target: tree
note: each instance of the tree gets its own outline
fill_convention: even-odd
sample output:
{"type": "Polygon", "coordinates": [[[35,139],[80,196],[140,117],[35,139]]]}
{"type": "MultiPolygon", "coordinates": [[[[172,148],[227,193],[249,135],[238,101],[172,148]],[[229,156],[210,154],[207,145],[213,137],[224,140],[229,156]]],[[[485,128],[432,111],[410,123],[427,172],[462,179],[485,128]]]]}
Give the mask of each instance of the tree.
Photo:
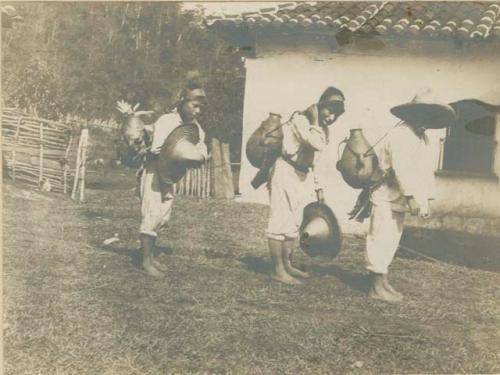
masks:
{"type": "MultiPolygon", "coordinates": [[[[159,116],[173,105],[189,71],[198,70],[204,79],[209,100],[206,114],[203,120],[208,126],[209,139],[215,138],[226,144],[240,145],[241,135],[244,77],[244,68],[239,54],[207,30],[197,27],[203,15],[200,11],[183,12],[179,3],[140,2],[128,3],[104,3],[20,3],[17,7],[25,22],[2,34],[2,76],[3,96],[6,104],[37,111],[41,116],[56,120],[69,114],[88,119],[108,119],[119,115],[114,109],[117,99],[141,104],[141,108],[155,110],[159,116]]],[[[232,160],[239,160],[239,146],[233,149],[232,160]]]]}

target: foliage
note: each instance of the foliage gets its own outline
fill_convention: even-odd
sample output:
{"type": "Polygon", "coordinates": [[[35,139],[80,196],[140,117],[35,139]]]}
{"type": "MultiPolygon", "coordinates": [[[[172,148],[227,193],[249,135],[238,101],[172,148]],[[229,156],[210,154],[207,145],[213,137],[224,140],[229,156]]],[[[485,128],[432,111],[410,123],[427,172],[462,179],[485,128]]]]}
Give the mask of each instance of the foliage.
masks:
{"type": "Polygon", "coordinates": [[[228,47],[210,31],[197,27],[203,15],[202,11],[182,11],[180,3],[137,2],[133,3],[74,3],[19,3],[16,7],[26,21],[2,33],[2,83],[5,104],[35,110],[41,115],[54,119],[69,114],[89,119],[108,119],[119,115],[114,109],[116,101],[123,99],[131,103],[141,103],[140,109],[156,111],[158,116],[170,109],[185,82],[187,73],[195,69],[203,77],[209,96],[209,104],[205,118],[209,133],[230,142],[240,142],[244,68],[239,54],[228,47]]]}

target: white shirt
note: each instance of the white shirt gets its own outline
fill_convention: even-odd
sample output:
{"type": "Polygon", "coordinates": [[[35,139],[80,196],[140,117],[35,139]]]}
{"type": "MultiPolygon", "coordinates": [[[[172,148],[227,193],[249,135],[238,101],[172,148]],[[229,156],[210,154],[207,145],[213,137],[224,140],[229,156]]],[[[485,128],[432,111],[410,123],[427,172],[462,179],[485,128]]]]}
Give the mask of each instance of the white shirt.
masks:
{"type": "Polygon", "coordinates": [[[289,156],[296,156],[305,146],[309,146],[312,150],[310,151],[322,151],[326,145],[326,138],[324,130],[318,126],[312,126],[306,116],[298,113],[295,113],[288,123],[288,126],[283,126],[283,146],[282,150],[284,155],[289,156]]]}
{"type": "Polygon", "coordinates": [[[321,153],[327,145],[327,137],[324,129],[319,126],[312,126],[305,115],[296,112],[284,127],[283,125],[283,133],[282,154],[301,165],[312,168],[314,181],[317,188],[321,188],[325,186],[325,182],[322,177],[314,170],[314,166],[316,165],[321,153]]]}
{"type": "Polygon", "coordinates": [[[405,196],[413,196],[417,202],[421,207],[427,204],[429,200],[434,199],[434,169],[432,163],[432,151],[426,135],[422,137],[418,137],[408,124],[402,123],[390,131],[377,151],[379,166],[383,172],[388,172],[391,168],[394,172],[394,177],[390,178],[375,190],[371,195],[372,202],[376,204],[382,201],[387,202],[400,203],[402,209],[406,203],[405,196]]]}

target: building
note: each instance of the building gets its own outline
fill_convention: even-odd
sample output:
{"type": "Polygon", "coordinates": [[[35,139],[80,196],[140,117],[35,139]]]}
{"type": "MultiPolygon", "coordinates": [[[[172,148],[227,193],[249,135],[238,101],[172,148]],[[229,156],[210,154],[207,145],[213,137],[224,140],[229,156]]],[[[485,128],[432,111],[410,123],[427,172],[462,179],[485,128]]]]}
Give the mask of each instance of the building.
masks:
{"type": "MultiPolygon", "coordinates": [[[[207,26],[245,53],[247,69],[243,126],[243,150],[248,138],[270,112],[280,113],[286,120],[295,109],[302,109],[316,101],[324,88],[333,85],[342,89],[346,96],[346,112],[335,125],[331,133],[331,143],[319,168],[327,172],[329,177],[325,194],[346,232],[363,232],[365,225],[347,221],[347,213],[354,205],[358,192],[346,185],[335,167],[338,156],[338,145],[349,133],[351,128],[362,128],[367,139],[373,144],[398,121],[390,112],[391,107],[409,101],[422,89],[430,88],[441,101],[451,103],[467,99],[479,99],[493,105],[500,105],[500,4],[490,2],[320,2],[315,4],[289,3],[237,15],[213,15],[206,19],[207,26]]],[[[500,116],[493,106],[482,112],[473,108],[476,132],[467,131],[471,118],[464,119],[455,129],[429,131],[434,150],[437,199],[435,206],[436,220],[431,225],[466,229],[472,225],[477,232],[498,232],[500,221],[500,147],[496,146],[500,138],[500,116]]],[[[266,187],[254,190],[249,183],[256,172],[242,152],[239,186],[243,201],[268,203],[266,187]]]]}

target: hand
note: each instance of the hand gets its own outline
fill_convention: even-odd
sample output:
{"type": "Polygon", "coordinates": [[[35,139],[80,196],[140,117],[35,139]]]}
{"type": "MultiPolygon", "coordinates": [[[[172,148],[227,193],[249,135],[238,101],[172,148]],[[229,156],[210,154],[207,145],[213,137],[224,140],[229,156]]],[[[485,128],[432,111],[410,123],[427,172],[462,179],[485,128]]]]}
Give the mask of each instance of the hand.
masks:
{"type": "Polygon", "coordinates": [[[407,202],[410,209],[410,213],[412,216],[416,216],[419,215],[420,209],[420,207],[415,198],[411,196],[412,197],[407,197],[407,202]]]}
{"type": "Polygon", "coordinates": [[[316,187],[316,189],[319,189],[320,185],[320,181],[317,175],[315,173],[313,176],[313,180],[314,184],[316,187]]]}
{"type": "Polygon", "coordinates": [[[317,198],[319,202],[324,202],[324,193],[322,188],[320,188],[316,190],[317,198]]]}
{"type": "Polygon", "coordinates": [[[431,215],[430,210],[430,206],[428,201],[427,200],[425,204],[421,206],[420,213],[420,217],[425,220],[429,219],[431,215]]]}
{"type": "Polygon", "coordinates": [[[203,158],[203,161],[206,161],[208,158],[208,154],[206,146],[202,143],[201,142],[197,144],[196,147],[201,154],[203,158]]]}

